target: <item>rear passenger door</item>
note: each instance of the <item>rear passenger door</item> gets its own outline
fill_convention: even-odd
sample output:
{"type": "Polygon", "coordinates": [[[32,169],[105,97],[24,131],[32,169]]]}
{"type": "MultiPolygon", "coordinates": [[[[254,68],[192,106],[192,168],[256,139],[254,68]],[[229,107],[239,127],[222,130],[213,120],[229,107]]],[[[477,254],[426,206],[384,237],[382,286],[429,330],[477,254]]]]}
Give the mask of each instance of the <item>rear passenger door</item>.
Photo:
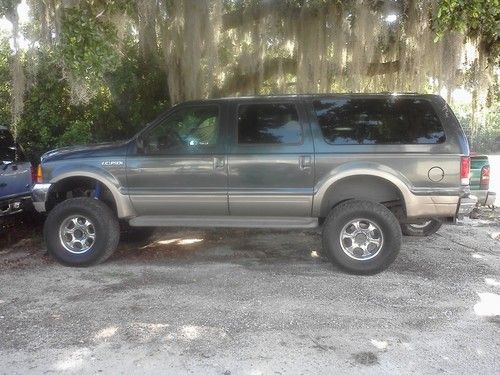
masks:
{"type": "Polygon", "coordinates": [[[232,216],[311,216],[314,174],[313,145],[309,124],[305,119],[304,109],[301,102],[292,99],[288,100],[271,101],[264,100],[234,102],[231,107],[230,145],[228,159],[229,210],[232,216]]]}

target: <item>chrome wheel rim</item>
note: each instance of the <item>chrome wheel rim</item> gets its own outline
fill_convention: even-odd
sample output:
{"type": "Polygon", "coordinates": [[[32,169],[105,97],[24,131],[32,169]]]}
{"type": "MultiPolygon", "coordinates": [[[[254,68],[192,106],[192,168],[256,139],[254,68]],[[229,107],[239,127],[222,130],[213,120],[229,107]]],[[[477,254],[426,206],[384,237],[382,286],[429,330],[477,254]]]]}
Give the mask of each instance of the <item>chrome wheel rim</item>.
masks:
{"type": "Polygon", "coordinates": [[[414,224],[416,223],[410,224],[409,225],[409,226],[415,229],[422,229],[428,226],[433,221],[429,220],[419,224],[414,224]]]}
{"type": "Polygon", "coordinates": [[[60,241],[63,247],[68,251],[74,254],[82,254],[90,250],[94,244],[96,236],[95,231],[95,227],[92,221],[86,217],[81,215],[75,215],[67,218],[63,221],[60,227],[59,234],[60,241]]]}
{"type": "Polygon", "coordinates": [[[340,233],[340,242],[342,250],[351,258],[361,261],[365,261],[376,257],[380,252],[383,246],[384,238],[379,226],[374,222],[367,219],[360,218],[349,221],[342,229],[340,233]]]}

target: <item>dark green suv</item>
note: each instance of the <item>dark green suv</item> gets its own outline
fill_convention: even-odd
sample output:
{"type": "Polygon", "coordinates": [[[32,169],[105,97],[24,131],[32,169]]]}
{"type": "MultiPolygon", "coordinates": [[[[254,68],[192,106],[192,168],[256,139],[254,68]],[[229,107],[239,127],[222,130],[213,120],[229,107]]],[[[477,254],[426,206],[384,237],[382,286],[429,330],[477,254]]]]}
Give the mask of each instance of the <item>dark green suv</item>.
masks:
{"type": "Polygon", "coordinates": [[[469,214],[477,200],[469,195],[469,147],[464,133],[452,111],[441,97],[433,95],[403,94],[328,94],[269,97],[226,98],[183,103],[170,109],[130,140],[112,144],[70,147],[51,151],[42,156],[37,185],[33,188],[33,199],[37,210],[49,212],[44,231],[48,251],[61,262],[68,265],[87,265],[103,261],[111,255],[120,237],[119,220],[134,228],[171,226],[208,227],[285,228],[292,230],[322,226],[324,252],[333,261],[348,271],[359,273],[374,273],[382,270],[393,262],[401,246],[401,225],[413,224],[420,225],[431,218],[453,221],[459,214],[469,214]]]}

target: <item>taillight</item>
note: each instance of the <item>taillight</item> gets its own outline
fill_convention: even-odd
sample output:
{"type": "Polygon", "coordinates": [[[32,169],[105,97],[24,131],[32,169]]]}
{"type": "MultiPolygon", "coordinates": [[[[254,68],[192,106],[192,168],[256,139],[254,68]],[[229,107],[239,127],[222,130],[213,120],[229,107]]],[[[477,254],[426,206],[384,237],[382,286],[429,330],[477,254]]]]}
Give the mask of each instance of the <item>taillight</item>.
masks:
{"type": "Polygon", "coordinates": [[[39,164],[37,168],[35,182],[38,183],[43,183],[43,173],[41,164],[39,164]]]}
{"type": "Polygon", "coordinates": [[[480,189],[483,190],[487,190],[489,189],[490,175],[490,166],[488,165],[484,165],[481,170],[480,183],[480,189]]]}
{"type": "Polygon", "coordinates": [[[36,180],[37,175],[36,170],[33,165],[30,166],[31,176],[31,181],[33,184],[36,180]]]}
{"type": "Polygon", "coordinates": [[[468,156],[462,156],[461,159],[460,170],[460,174],[461,184],[464,185],[469,185],[470,181],[470,157],[468,156]]]}

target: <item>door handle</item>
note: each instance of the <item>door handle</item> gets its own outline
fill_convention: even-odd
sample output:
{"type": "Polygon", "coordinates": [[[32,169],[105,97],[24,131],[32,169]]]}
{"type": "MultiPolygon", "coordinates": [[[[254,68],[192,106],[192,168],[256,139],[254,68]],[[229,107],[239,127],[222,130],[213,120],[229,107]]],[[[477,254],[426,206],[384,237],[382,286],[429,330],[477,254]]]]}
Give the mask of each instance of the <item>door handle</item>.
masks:
{"type": "Polygon", "coordinates": [[[225,157],[214,157],[213,160],[213,165],[214,169],[220,169],[224,168],[225,164],[225,157]]]}
{"type": "Polygon", "coordinates": [[[311,160],[311,156],[307,155],[301,155],[303,156],[299,156],[299,168],[302,170],[310,169],[312,164],[311,160]]]}

